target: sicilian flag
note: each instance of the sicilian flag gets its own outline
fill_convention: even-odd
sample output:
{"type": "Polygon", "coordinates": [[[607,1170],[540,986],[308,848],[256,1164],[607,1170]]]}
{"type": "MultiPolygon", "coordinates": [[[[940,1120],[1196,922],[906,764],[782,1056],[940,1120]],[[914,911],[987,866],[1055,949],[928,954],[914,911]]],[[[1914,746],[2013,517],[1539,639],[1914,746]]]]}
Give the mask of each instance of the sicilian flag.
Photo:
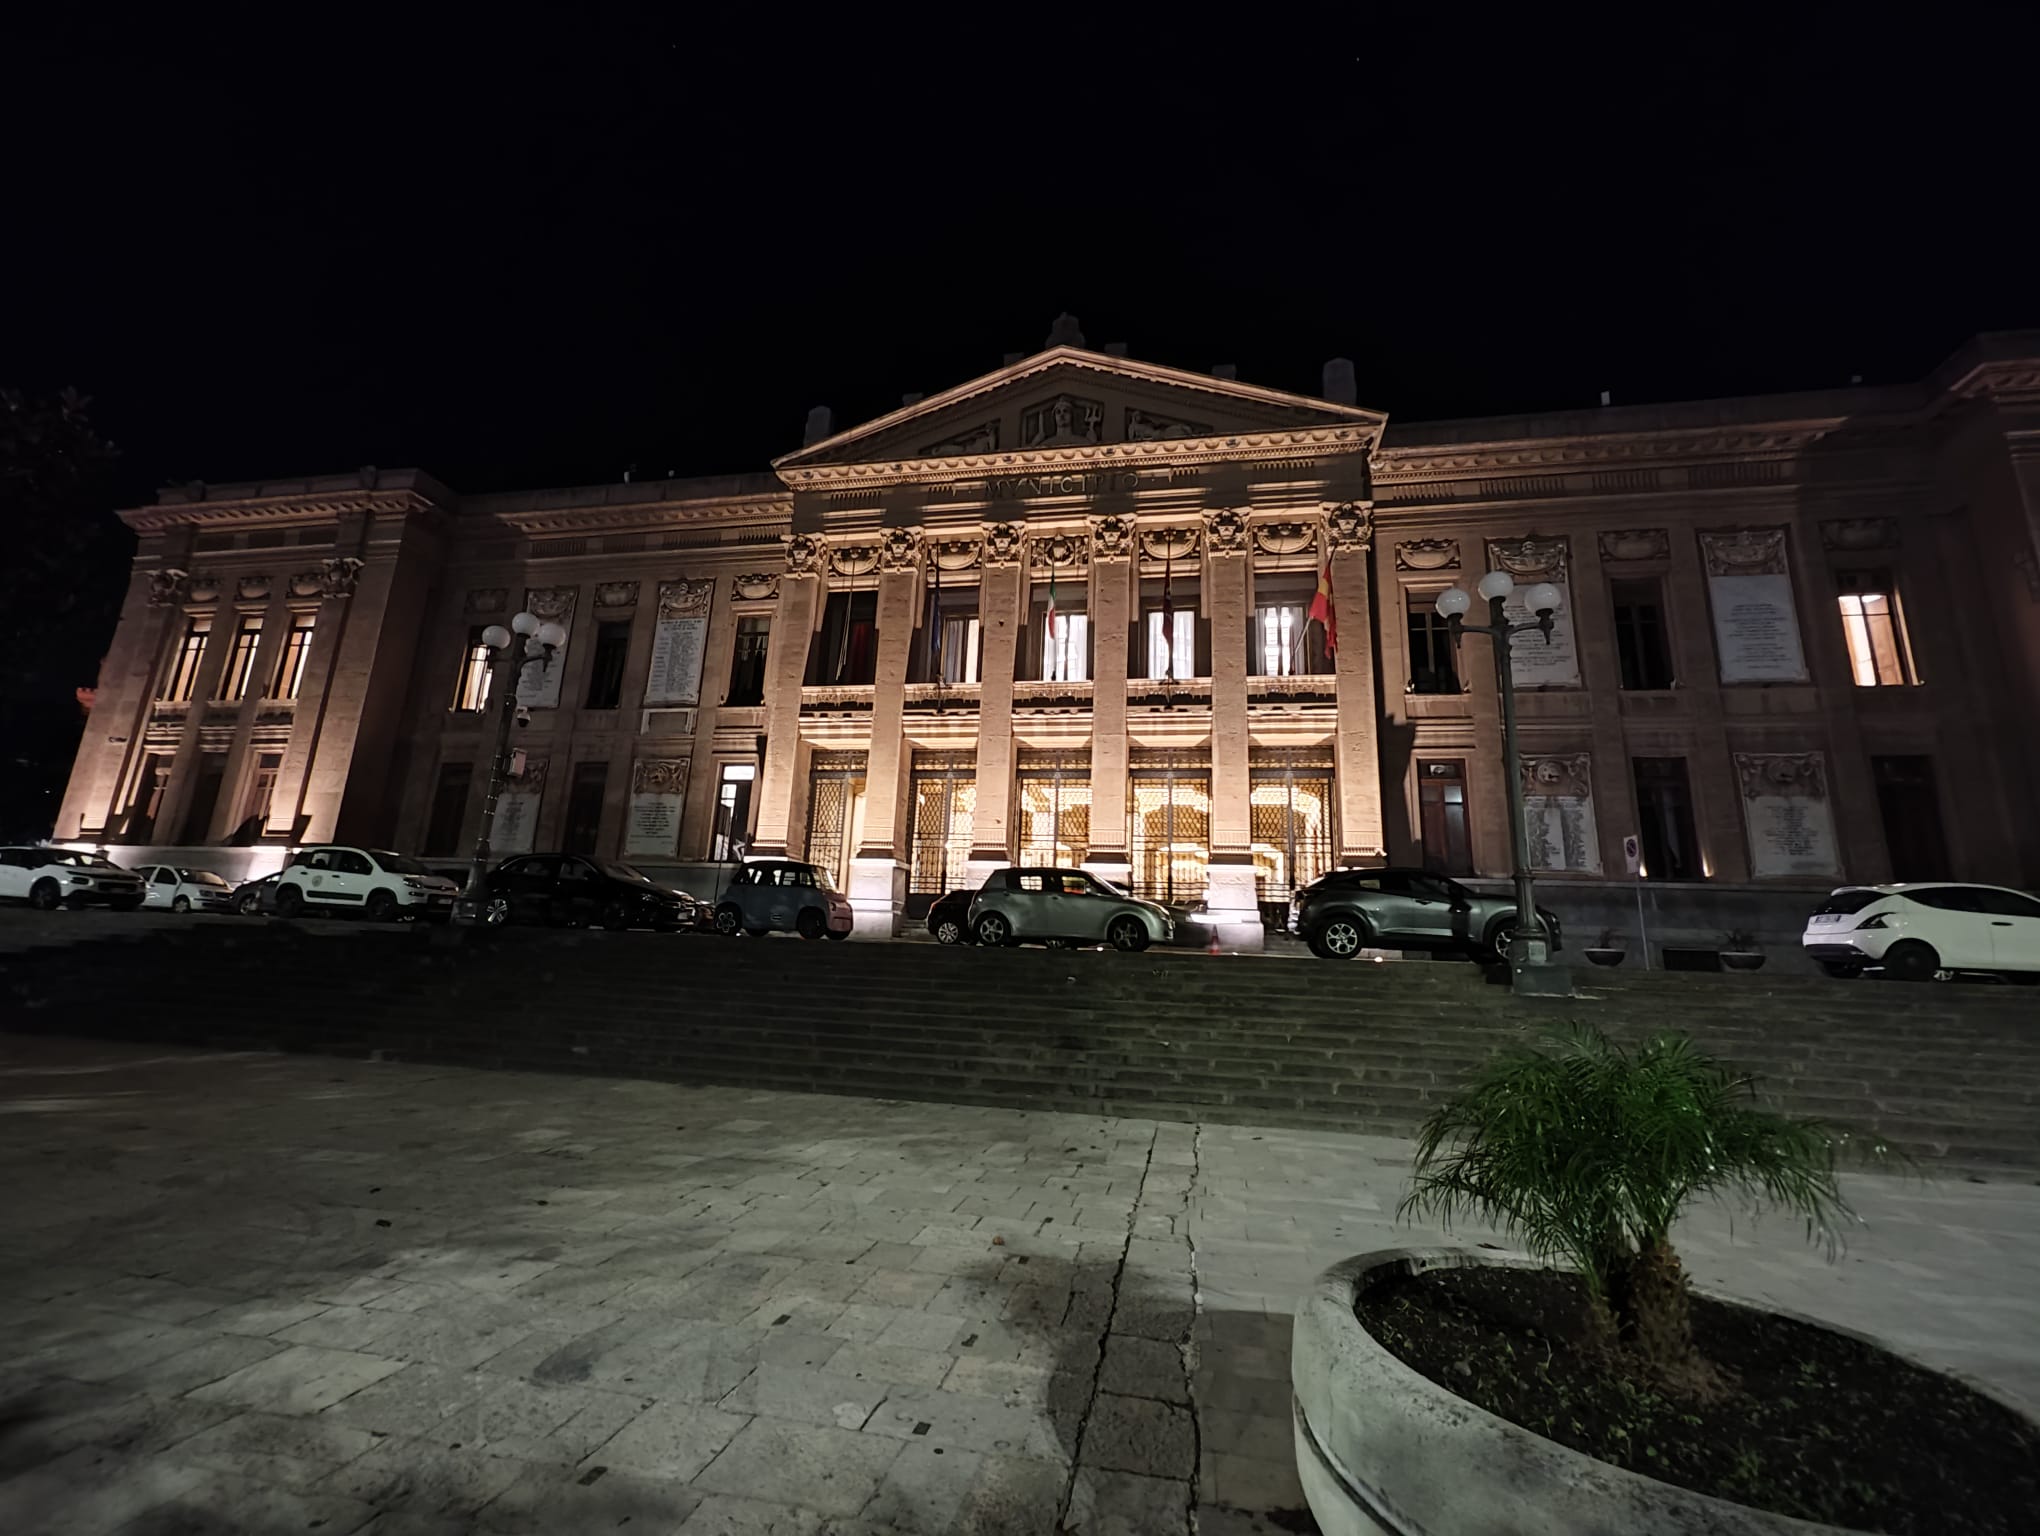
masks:
{"type": "Polygon", "coordinates": [[[1323,627],[1325,651],[1328,657],[1336,654],[1337,630],[1330,563],[1328,557],[1321,571],[1317,588],[1307,615],[1307,622],[1316,621],[1323,627]]]}
{"type": "Polygon", "coordinates": [[[1046,625],[1049,659],[1049,664],[1046,670],[1050,680],[1062,680],[1063,658],[1057,635],[1057,624],[1058,618],[1055,581],[1051,564],[1046,616],[1046,625]]]}

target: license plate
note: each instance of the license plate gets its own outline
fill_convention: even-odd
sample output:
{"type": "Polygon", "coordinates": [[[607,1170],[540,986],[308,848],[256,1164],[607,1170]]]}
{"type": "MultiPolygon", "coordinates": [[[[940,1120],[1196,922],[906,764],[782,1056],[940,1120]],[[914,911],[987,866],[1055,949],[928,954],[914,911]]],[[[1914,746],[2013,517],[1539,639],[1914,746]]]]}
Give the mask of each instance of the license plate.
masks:
{"type": "Polygon", "coordinates": [[[1817,914],[1810,919],[1810,926],[1817,927],[1832,926],[1844,920],[1844,914],[1817,914]]]}

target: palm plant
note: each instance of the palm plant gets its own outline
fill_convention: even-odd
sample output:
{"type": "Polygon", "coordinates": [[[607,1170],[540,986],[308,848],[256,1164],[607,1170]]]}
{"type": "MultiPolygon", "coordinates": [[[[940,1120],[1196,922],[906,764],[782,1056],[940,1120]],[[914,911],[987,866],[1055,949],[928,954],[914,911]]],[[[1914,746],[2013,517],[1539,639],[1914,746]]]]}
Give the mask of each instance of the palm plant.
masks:
{"type": "Polygon", "coordinates": [[[1844,1222],[1854,1219],[1835,1178],[1838,1135],[1820,1122],[1781,1115],[1755,1105],[1751,1078],[1713,1059],[1685,1037],[1665,1034],[1628,1053],[1597,1030],[1577,1024],[1551,1034],[1543,1048],[1513,1051],[1496,1058],[1469,1089],[1432,1115],[1419,1133],[1412,1188],[1400,1204],[1398,1216],[1472,1217],[1503,1229],[1540,1260],[1569,1262],[1584,1279],[1593,1328],[1609,1345],[1655,1368],[1705,1372],[1693,1346],[1685,1275],[1667,1234],[1685,1206],[1703,1193],[1736,1198],[1755,1209],[1780,1208],[1797,1213],[1833,1258],[1844,1222]]]}

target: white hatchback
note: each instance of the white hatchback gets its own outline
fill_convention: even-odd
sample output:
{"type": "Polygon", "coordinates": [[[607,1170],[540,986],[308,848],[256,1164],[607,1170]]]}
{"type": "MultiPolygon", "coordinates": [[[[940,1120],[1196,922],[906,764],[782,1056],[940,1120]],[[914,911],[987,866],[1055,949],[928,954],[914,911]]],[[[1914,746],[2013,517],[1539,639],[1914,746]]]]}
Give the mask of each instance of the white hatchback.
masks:
{"type": "Polygon", "coordinates": [[[233,910],[232,888],[225,879],[213,871],[156,865],[137,866],[135,873],[147,882],[146,907],[167,909],[182,913],[194,911],[229,912],[233,910]]]}
{"type": "Polygon", "coordinates": [[[2040,899],[2001,887],[1954,883],[1920,882],[1839,888],[1810,917],[1802,937],[1803,951],[1833,977],[1854,977],[1871,968],[1897,979],[1924,980],[1959,972],[1995,973],[2022,979],[2040,976],[2040,899]]]}
{"type": "Polygon", "coordinates": [[[329,845],[303,849],[278,878],[273,907],[279,916],[294,917],[311,911],[358,912],[377,922],[426,918],[440,923],[450,920],[459,886],[412,859],[389,851],[329,845]]]}

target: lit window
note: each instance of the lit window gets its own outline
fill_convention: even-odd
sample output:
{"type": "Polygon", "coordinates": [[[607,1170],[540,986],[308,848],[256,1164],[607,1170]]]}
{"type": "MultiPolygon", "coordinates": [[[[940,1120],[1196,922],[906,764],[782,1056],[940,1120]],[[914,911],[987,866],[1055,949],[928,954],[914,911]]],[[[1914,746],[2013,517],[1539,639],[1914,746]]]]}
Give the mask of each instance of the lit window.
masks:
{"type": "Polygon", "coordinates": [[[490,649],[483,640],[484,626],[474,626],[470,628],[451,708],[457,711],[476,712],[484,708],[487,696],[490,649]]]}
{"type": "Polygon", "coordinates": [[[219,696],[222,700],[238,702],[247,697],[252,677],[256,651],[262,630],[262,618],[257,615],[241,615],[238,620],[219,696]]]}
{"type": "Polygon", "coordinates": [[[1146,613],[1146,677],[1150,680],[1190,680],[1196,676],[1196,613],[1194,608],[1177,607],[1166,617],[1158,606],[1146,613]],[[1165,630],[1165,617],[1171,621],[1165,630]]]}
{"type": "Polygon", "coordinates": [[[291,625],[269,692],[270,699],[295,700],[299,695],[305,673],[315,622],[315,614],[308,612],[292,613],[291,625]]]}
{"type": "Polygon", "coordinates": [[[1089,643],[1087,614],[1058,609],[1051,629],[1044,614],[1043,648],[1041,677],[1043,681],[1076,682],[1088,680],[1089,643]]]}
{"type": "Polygon", "coordinates": [[[194,693],[198,671],[211,625],[210,617],[199,616],[190,618],[173,654],[160,696],[165,701],[175,703],[189,702],[194,693]]]}
{"type": "Polygon", "coordinates": [[[1906,640],[1897,592],[1888,572],[1882,571],[1837,572],[1841,592],[1838,600],[1854,681],[1858,687],[1903,686],[1918,682],[1906,640]]]}

